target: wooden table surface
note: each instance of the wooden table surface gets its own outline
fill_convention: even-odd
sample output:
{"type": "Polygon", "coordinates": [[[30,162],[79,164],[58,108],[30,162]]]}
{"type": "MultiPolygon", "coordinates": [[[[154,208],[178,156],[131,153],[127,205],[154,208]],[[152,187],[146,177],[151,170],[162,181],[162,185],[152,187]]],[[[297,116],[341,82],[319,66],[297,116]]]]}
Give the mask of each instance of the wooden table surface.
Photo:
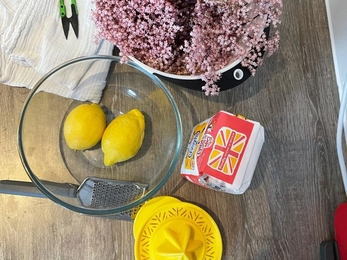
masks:
{"type": "MultiPolygon", "coordinates": [[[[203,207],[214,217],[221,231],[223,239],[223,259],[289,259],[319,259],[319,246],[322,241],[334,238],[333,220],[335,208],[346,200],[337,159],[335,137],[339,104],[338,89],[336,83],[324,0],[284,1],[282,20],[280,49],[259,68],[256,75],[237,87],[222,93],[217,97],[207,97],[201,92],[192,91],[168,84],[182,114],[183,130],[183,148],[186,144],[193,126],[211,116],[221,109],[243,115],[261,123],[265,129],[265,141],[250,188],[242,195],[231,195],[202,188],[182,179],[179,173],[183,152],[173,175],[158,195],[172,195],[203,207]]],[[[132,222],[86,216],[75,213],[59,206],[48,199],[24,197],[1,194],[0,199],[0,260],[37,259],[134,259],[133,249],[132,222]]],[[[0,85],[0,142],[1,146],[0,163],[0,179],[29,180],[18,156],[16,136],[20,112],[29,90],[0,85]]]]}

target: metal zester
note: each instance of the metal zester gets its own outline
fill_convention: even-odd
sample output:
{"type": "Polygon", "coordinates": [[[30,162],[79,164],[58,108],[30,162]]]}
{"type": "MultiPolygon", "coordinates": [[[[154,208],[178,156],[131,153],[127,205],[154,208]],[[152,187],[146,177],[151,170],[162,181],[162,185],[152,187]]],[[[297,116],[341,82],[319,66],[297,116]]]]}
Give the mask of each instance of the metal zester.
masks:
{"type": "MultiPolygon", "coordinates": [[[[84,180],[80,186],[69,183],[59,183],[44,181],[41,182],[53,193],[62,196],[74,198],[77,198],[81,205],[87,208],[100,209],[115,207],[127,204],[143,196],[148,186],[149,185],[137,182],[113,180],[93,177],[89,177],[84,180]]],[[[32,182],[28,182],[8,180],[0,180],[0,193],[25,196],[47,198],[32,182]]],[[[139,207],[107,217],[126,220],[133,220],[140,206],[139,207]]]]}

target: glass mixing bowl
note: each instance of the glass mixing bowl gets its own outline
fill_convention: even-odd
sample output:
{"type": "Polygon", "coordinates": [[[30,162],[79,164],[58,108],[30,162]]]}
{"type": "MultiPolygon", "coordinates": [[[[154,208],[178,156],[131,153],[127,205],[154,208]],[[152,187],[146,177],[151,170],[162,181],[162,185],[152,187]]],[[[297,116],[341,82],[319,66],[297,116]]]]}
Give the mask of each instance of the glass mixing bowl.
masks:
{"type": "Polygon", "coordinates": [[[180,115],[175,102],[169,91],[158,78],[130,61],[126,64],[120,63],[120,58],[115,56],[99,56],[78,57],[59,66],[48,73],[38,82],[29,94],[22,111],[19,124],[18,137],[18,144],[20,156],[27,173],[32,181],[44,195],[60,205],[76,212],[93,215],[107,215],[121,213],[137,207],[150,198],[166,183],[173,172],[179,158],[182,142],[182,129],[180,115]],[[62,131],[65,118],[73,108],[83,103],[91,103],[88,99],[98,102],[105,112],[108,123],[117,116],[125,113],[136,107],[144,114],[146,123],[145,134],[142,146],[136,156],[126,161],[107,167],[103,163],[103,154],[100,143],[91,149],[80,151],[71,150],[67,147],[62,131]],[[82,200],[90,197],[93,201],[95,196],[113,196],[116,201],[104,204],[88,204],[82,200]],[[88,186],[88,178],[92,179],[92,184],[103,184],[102,188],[96,192],[93,187],[88,186]]]}

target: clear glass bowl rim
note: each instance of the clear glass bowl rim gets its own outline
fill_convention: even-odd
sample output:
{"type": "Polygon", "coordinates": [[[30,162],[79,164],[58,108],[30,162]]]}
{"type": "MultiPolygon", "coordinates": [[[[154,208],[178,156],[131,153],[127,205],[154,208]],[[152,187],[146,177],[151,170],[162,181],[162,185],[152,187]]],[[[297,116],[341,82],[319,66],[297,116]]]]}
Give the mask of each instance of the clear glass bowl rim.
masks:
{"type": "Polygon", "coordinates": [[[88,60],[107,60],[121,63],[121,58],[117,56],[105,55],[92,55],[88,56],[84,56],[73,59],[59,65],[44,75],[36,84],[29,93],[24,103],[20,116],[19,126],[18,127],[17,140],[19,155],[24,168],[27,174],[31,180],[44,195],[56,203],[70,210],[83,214],[99,216],[116,214],[127,211],[141,205],[147,200],[154,196],[170,178],[179,159],[182,146],[182,126],[180,114],[176,103],[173,97],[165,85],[160,79],[132,61],[129,61],[125,64],[141,72],[153,80],[154,83],[164,92],[170,103],[174,111],[177,128],[177,138],[174,156],[167,172],[163,179],[151,190],[146,193],[143,197],[127,205],[112,209],[91,209],[74,206],[58,198],[44,186],[32,170],[31,170],[24,151],[23,141],[22,139],[23,125],[26,112],[32,98],[36,92],[45,81],[48,78],[58,71],[66,67],[76,63],[88,60]]]}

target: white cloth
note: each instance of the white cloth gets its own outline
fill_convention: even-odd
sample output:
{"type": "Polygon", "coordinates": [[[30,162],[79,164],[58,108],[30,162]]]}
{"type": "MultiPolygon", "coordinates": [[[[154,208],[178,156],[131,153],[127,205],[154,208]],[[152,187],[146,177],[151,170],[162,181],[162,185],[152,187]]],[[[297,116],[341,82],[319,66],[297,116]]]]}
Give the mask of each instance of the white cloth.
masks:
{"type": "MultiPolygon", "coordinates": [[[[71,25],[70,24],[68,39],[66,39],[63,31],[62,24],[59,12],[59,1],[45,0],[40,1],[32,0],[2,0],[0,3],[0,83],[12,86],[31,88],[41,79],[43,75],[59,65],[76,57],[98,54],[112,55],[114,45],[105,41],[96,44],[93,39],[95,32],[95,28],[91,18],[91,11],[93,7],[91,1],[77,1],[79,25],[79,35],[77,39],[71,25]]],[[[89,66],[79,66],[77,71],[72,74],[73,78],[66,77],[61,79],[60,83],[45,86],[45,91],[57,94],[65,97],[96,102],[100,100],[108,71],[107,62],[100,66],[101,62],[96,65],[89,66]],[[88,82],[88,84],[79,84],[79,82],[88,82]],[[83,80],[84,77],[89,80],[83,80]]],[[[71,14],[71,1],[65,1],[68,18],[71,14]]]]}

